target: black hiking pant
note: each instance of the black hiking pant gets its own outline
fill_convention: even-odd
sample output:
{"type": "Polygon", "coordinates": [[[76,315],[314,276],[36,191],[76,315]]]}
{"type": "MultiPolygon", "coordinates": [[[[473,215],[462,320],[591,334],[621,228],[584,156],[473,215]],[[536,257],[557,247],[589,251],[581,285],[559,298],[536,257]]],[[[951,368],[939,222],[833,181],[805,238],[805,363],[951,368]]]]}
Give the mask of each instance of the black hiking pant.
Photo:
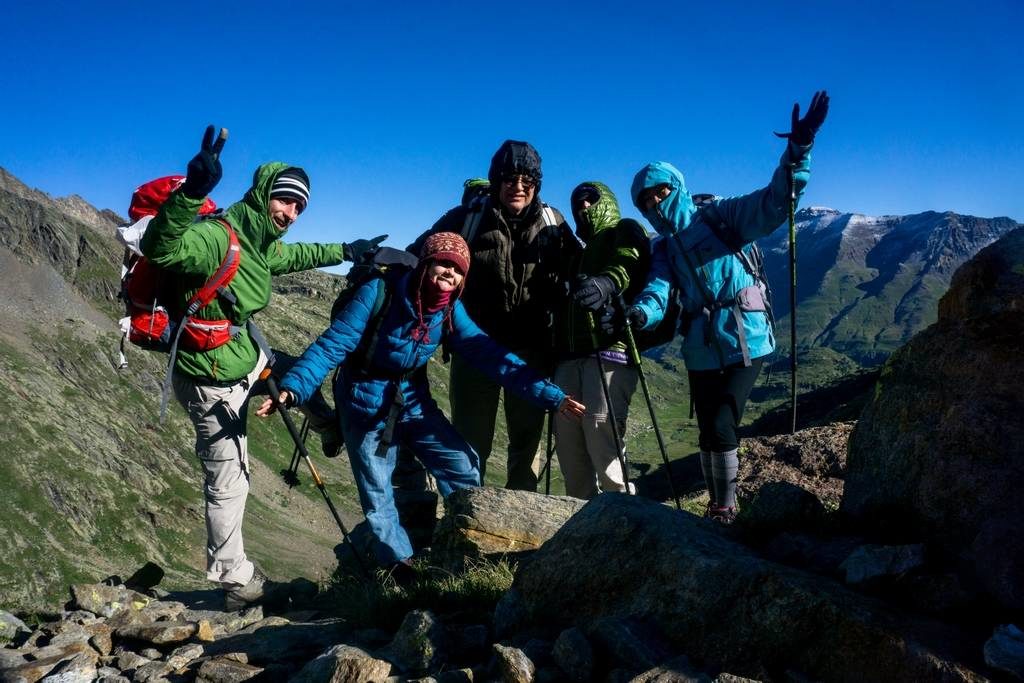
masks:
{"type": "Polygon", "coordinates": [[[743,367],[742,363],[729,366],[722,370],[688,371],[691,396],[698,421],[700,450],[707,452],[727,452],[738,448],[739,440],[736,432],[749,396],[763,365],[763,358],[753,359],[750,367],[743,367]]]}

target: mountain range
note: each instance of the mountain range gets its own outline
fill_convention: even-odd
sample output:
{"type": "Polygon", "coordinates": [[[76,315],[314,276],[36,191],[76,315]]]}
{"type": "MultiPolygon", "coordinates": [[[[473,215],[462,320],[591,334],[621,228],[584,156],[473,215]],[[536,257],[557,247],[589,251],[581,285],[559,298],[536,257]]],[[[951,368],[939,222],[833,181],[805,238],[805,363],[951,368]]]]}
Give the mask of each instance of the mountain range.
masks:
{"type": "MultiPolygon", "coordinates": [[[[182,412],[172,405],[165,425],[157,424],[157,403],[167,357],[130,348],[127,369],[118,369],[119,270],[122,252],[113,229],[126,221],[113,211],[96,209],[78,196],[56,198],[30,188],[0,168],[0,402],[0,437],[5,445],[0,474],[5,505],[0,506],[0,609],[31,609],[55,605],[67,583],[97,580],[153,560],[165,568],[175,586],[200,585],[204,560],[199,469],[192,450],[193,432],[182,412]]],[[[946,212],[872,218],[812,207],[798,213],[798,344],[809,387],[879,363],[912,334],[935,320],[935,305],[956,266],[1018,224],[1008,218],[983,219],[946,212]]],[[[279,422],[250,419],[254,479],[246,525],[247,546],[273,575],[318,578],[332,570],[338,532],[310,482],[290,489],[276,473],[291,462],[292,444],[279,422]]],[[[277,279],[271,306],[259,318],[270,341],[287,352],[298,353],[324,328],[332,301],[345,284],[343,278],[314,270],[277,279]]],[[[685,413],[687,390],[676,348],[667,345],[645,363],[655,409],[673,459],[692,453],[695,432],[685,413]]],[[[788,345],[788,283],[785,229],[763,240],[768,277],[773,284],[780,342],[788,345]]],[[[649,417],[639,392],[630,415],[631,454],[640,473],[659,461],[649,417]]],[[[345,457],[319,463],[347,525],[361,518],[345,457]]],[[[448,373],[438,358],[429,368],[433,391],[444,408],[448,373]]],[[[779,402],[778,391],[756,391],[750,415],[760,415],[779,402]]],[[[499,433],[492,472],[502,471],[499,433]]]]}
{"type": "MultiPolygon", "coordinates": [[[[796,213],[797,275],[797,350],[827,348],[842,354],[863,366],[878,365],[916,332],[936,321],[937,301],[948,288],[953,272],[973,255],[1019,225],[1010,218],[981,218],[954,213],[929,211],[912,215],[875,217],[814,206],[796,213]]],[[[783,229],[760,241],[765,254],[766,274],[772,286],[780,346],[789,348],[789,305],[788,232],[783,229]]]]}

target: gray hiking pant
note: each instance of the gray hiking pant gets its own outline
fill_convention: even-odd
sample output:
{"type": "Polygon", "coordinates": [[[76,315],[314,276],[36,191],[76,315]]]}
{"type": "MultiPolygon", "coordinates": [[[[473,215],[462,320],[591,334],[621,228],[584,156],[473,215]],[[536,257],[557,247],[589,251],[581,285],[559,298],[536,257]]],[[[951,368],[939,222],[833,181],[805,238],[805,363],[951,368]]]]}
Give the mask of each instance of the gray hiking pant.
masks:
{"type": "MultiPolygon", "coordinates": [[[[506,488],[521,490],[536,491],[538,482],[537,456],[544,428],[546,412],[523,398],[503,390],[501,386],[454,353],[451,359],[450,396],[452,424],[473,448],[479,457],[481,479],[483,483],[487,460],[492,450],[499,397],[503,393],[505,417],[508,435],[506,488]]],[[[532,365],[529,353],[515,351],[523,360],[532,365]]]]}
{"type": "Polygon", "coordinates": [[[601,491],[625,492],[624,478],[619,460],[619,448],[612,429],[611,414],[615,415],[620,436],[624,438],[626,422],[631,398],[637,386],[638,376],[636,368],[604,361],[603,365],[612,405],[609,411],[601,379],[600,368],[595,357],[563,361],[557,367],[552,381],[567,393],[586,405],[586,411],[581,420],[575,420],[556,413],[554,424],[558,461],[565,481],[566,495],[589,500],[601,491]]]}
{"type": "Polygon", "coordinates": [[[229,584],[247,584],[253,576],[254,564],[246,558],[242,535],[242,524],[250,482],[250,476],[246,434],[249,393],[267,360],[262,351],[255,367],[247,377],[227,386],[202,384],[177,373],[172,377],[175,395],[190,417],[196,432],[195,450],[204,471],[205,518],[207,530],[207,578],[211,581],[229,584]]]}

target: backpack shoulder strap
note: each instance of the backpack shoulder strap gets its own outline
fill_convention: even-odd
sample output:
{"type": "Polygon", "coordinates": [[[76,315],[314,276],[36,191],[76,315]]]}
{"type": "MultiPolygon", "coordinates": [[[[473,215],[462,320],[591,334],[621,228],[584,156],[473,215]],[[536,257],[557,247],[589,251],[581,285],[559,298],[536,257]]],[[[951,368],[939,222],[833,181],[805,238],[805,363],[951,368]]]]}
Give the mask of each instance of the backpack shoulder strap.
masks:
{"type": "Polygon", "coordinates": [[[461,233],[461,235],[468,245],[472,244],[478,231],[483,218],[484,213],[489,204],[487,196],[479,196],[474,198],[467,207],[466,213],[461,233]]]}
{"type": "Polygon", "coordinates": [[[241,250],[237,235],[228,221],[220,216],[214,220],[226,229],[229,240],[229,244],[221,263],[200,289],[185,304],[185,317],[191,316],[207,305],[219,294],[225,297],[230,303],[234,303],[234,296],[229,293],[227,288],[237,272],[240,262],[241,250]]]}
{"type": "Polygon", "coordinates": [[[725,223],[716,205],[712,203],[703,206],[700,210],[702,217],[715,236],[728,247],[740,261],[747,273],[756,280],[763,280],[763,255],[756,242],[744,245],[725,223]]]}
{"type": "Polygon", "coordinates": [[[393,288],[387,281],[387,277],[382,275],[375,278],[377,282],[377,291],[367,328],[363,338],[362,365],[366,366],[370,358],[372,358],[379,341],[381,325],[386,312],[391,302],[393,288]]]}
{"type": "Polygon", "coordinates": [[[543,202],[542,207],[542,213],[545,226],[555,226],[559,225],[559,222],[553,208],[543,202]]]}

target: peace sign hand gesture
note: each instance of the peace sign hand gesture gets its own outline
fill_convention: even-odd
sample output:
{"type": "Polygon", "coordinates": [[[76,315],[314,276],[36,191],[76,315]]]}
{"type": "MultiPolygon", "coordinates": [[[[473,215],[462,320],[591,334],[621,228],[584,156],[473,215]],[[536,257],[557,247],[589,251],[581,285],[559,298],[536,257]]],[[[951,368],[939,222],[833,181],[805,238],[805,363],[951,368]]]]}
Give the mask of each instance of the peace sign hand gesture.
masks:
{"type": "Polygon", "coordinates": [[[201,199],[206,197],[213,189],[222,177],[222,168],[219,160],[219,156],[228,136],[227,128],[221,128],[218,137],[214,139],[215,126],[211,125],[206,128],[199,153],[188,163],[186,180],[182,186],[182,192],[187,196],[193,199],[201,199]]]}

